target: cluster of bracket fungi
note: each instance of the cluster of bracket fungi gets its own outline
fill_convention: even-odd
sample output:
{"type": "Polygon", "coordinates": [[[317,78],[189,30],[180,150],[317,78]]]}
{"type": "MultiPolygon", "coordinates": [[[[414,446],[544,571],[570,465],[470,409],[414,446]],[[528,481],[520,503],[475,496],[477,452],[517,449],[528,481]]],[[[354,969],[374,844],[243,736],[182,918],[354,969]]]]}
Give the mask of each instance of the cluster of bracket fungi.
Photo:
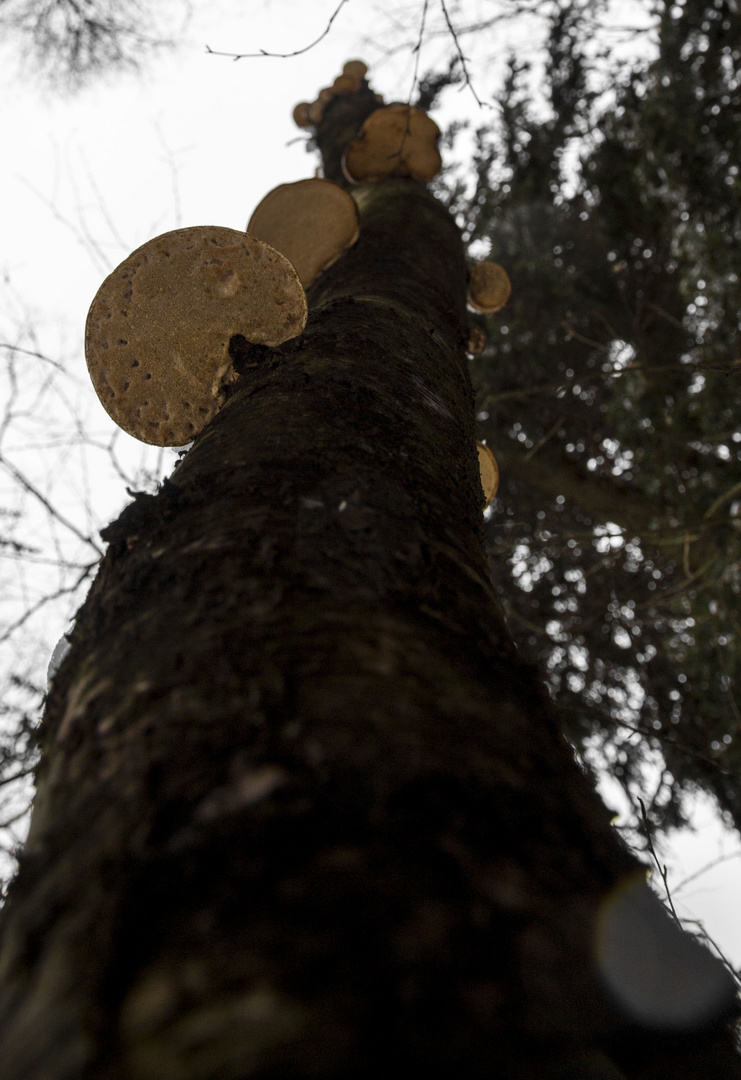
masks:
{"type": "MultiPolygon", "coordinates": [[[[184,446],[193,440],[222,406],[227,386],[236,379],[229,343],[238,334],[251,343],[274,348],[302,333],[307,319],[306,289],[359,239],[357,204],[347,190],[324,178],[312,178],[275,187],[256,207],[245,232],[211,225],[182,228],[159,235],[134,251],[104,280],[89,309],[85,333],[85,351],[90,376],[101,403],[119,427],[142,442],[160,446],[184,446]]],[[[428,184],[443,167],[438,145],[441,131],[427,114],[407,104],[386,105],[377,94],[378,105],[343,152],[342,169],[349,184],[364,184],[398,176],[428,184]]],[[[364,62],[352,59],[331,87],[322,90],[315,102],[297,104],[293,116],[299,128],[316,128],[333,97],[368,89],[364,62]]],[[[494,262],[482,262],[472,268],[467,302],[473,311],[486,314],[500,310],[511,291],[506,272],[494,262]]],[[[481,478],[488,506],[497,491],[498,469],[491,449],[478,443],[481,478]]],[[[472,327],[468,350],[475,355],[484,349],[486,338],[481,327],[472,327]]]]}
{"type": "MultiPolygon", "coordinates": [[[[332,87],[323,88],[319,93],[316,100],[312,103],[301,102],[294,107],[293,118],[297,126],[301,128],[315,128],[322,121],[326,107],[335,97],[357,92],[365,86],[365,79],[368,69],[366,64],[361,60],[350,60],[344,64],[342,72],[334,81],[332,87]]],[[[376,101],[382,106],[384,98],[379,94],[374,94],[376,101]]]]}

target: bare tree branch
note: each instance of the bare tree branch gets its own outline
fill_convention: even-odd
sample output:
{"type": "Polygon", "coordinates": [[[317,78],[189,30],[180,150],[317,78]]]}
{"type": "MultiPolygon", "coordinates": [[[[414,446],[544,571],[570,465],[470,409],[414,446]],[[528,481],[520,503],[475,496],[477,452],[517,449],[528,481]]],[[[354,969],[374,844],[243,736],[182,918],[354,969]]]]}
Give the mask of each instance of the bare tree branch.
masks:
{"type": "MultiPolygon", "coordinates": [[[[452,24],[448,11],[445,0],[440,0],[442,9],[446,23],[456,48],[464,77],[464,84],[469,87],[475,100],[480,107],[484,106],[475,89],[471,80],[466,58],[463,53],[456,30],[452,24]]],[[[491,107],[491,103],[486,103],[491,107]]]]}
{"type": "Polygon", "coordinates": [[[68,529],[84,543],[93,548],[99,556],[103,555],[103,550],[91,536],[83,533],[74,523],[70,521],[59,511],[54,506],[28,478],[1,454],[0,463],[14,478],[21,486],[38,500],[55,520],[68,529]]]}
{"type": "Polygon", "coordinates": [[[241,59],[266,57],[273,58],[291,58],[308,52],[327,37],[335,20],[344,6],[350,0],[341,0],[331,16],[325,30],[313,41],[305,47],[286,53],[276,53],[261,49],[255,53],[237,53],[215,50],[206,44],[206,52],[211,55],[228,57],[236,61],[241,59]]]}

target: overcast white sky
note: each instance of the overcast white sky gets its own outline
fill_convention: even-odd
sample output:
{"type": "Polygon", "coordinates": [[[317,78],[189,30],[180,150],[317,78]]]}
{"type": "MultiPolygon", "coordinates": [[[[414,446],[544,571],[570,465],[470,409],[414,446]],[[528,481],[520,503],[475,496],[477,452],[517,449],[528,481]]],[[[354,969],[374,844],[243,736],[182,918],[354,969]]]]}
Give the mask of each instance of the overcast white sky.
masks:
{"type": "MultiPolygon", "coordinates": [[[[370,64],[372,85],[390,101],[408,96],[415,61],[408,47],[388,54],[394,38],[387,5],[348,0],[329,33],[313,50],[292,59],[229,60],[206,54],[206,48],[251,52],[300,50],[323,32],[337,0],[195,1],[184,44],[176,52],[151,59],[143,75],[99,82],[74,97],[54,96],[17,70],[10,44],[1,45],[0,148],[0,341],[38,347],[66,364],[69,375],[52,389],[43,382],[45,369],[30,359],[22,374],[35,393],[25,390],[25,420],[3,436],[0,449],[25,469],[30,459],[40,463],[36,481],[83,530],[99,528],[128,498],[106,452],[113,428],[87,380],[81,343],[87,309],[103,278],[132,250],[156,234],[182,226],[213,224],[242,229],[259,200],[276,185],[314,174],[316,161],[305,149],[305,135],[291,124],[292,107],[332,82],[345,60],[359,56],[370,64]],[[69,447],[70,416],[79,412],[101,448],[69,447]]],[[[710,872],[675,894],[682,916],[698,918],[734,963],[741,966],[741,861],[737,837],[723,832],[707,804],[698,801],[699,832],[682,837],[664,850],[675,885],[712,859],[736,852],[710,872]]],[[[498,81],[507,40],[524,56],[534,45],[531,24],[466,42],[479,96],[488,99],[498,81]]],[[[73,597],[41,615],[28,641],[48,657],[77,601],[73,597]]],[[[156,467],[158,454],[120,434],[115,446],[130,475],[142,464],[156,467]]],[[[440,124],[467,111],[477,125],[483,119],[469,94],[455,92],[435,116],[440,124]]],[[[446,45],[432,38],[422,53],[421,71],[431,68],[446,45]]],[[[618,3],[613,21],[626,26],[636,19],[636,4],[618,3]]],[[[466,0],[466,15],[490,11],[497,0],[466,0]]],[[[26,579],[10,599],[27,601],[39,588],[26,579]]],[[[58,531],[45,540],[58,550],[70,541],[58,531]]],[[[173,455],[166,451],[162,465],[168,472],[173,455]]],[[[419,17],[421,2],[405,8],[419,17]]],[[[430,18],[440,18],[435,3],[430,4],[430,18]]]]}

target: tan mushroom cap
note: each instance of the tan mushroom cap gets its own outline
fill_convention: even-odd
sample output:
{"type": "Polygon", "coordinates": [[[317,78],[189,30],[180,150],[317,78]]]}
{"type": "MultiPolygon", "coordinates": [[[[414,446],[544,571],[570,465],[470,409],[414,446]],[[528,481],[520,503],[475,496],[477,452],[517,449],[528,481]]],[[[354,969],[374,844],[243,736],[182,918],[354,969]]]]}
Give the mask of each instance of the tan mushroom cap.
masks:
{"type": "Polygon", "coordinates": [[[325,109],[325,104],[322,100],[318,99],[310,104],[307,113],[309,121],[309,126],[317,126],[321,121],[323,117],[325,109]]]}
{"type": "Polygon", "coordinates": [[[308,288],[321,272],[329,267],[358,239],[359,231],[357,207],[352,197],[342,188],[328,180],[320,178],[312,178],[278,186],[266,195],[256,208],[247,226],[247,233],[265,241],[286,257],[294,267],[304,288],[308,288]]]}
{"type": "Polygon", "coordinates": [[[511,286],[509,278],[505,270],[497,263],[490,261],[485,261],[475,265],[471,270],[469,282],[467,302],[472,309],[480,313],[489,314],[497,312],[505,305],[511,293],[511,286]]]}
{"type": "Polygon", "coordinates": [[[346,62],[343,66],[342,74],[361,80],[365,78],[369,67],[361,60],[355,59],[346,62]]]}
{"type": "Polygon", "coordinates": [[[231,337],[241,333],[248,341],[273,347],[302,333],[307,317],[306,297],[294,268],[284,256],[254,236],[219,226],[200,226],[167,232],[147,242],[126,258],[102,284],[91,305],[86,322],[85,347],[88,368],[96,393],[114,422],[141,442],[162,446],[181,446],[192,440],[221,407],[223,386],[234,377],[229,347],[231,337]]]}
{"type": "Polygon", "coordinates": [[[479,356],[485,349],[487,342],[487,337],[486,333],[482,327],[478,325],[473,325],[469,327],[469,336],[467,346],[467,352],[473,356],[479,356]]]}
{"type": "Polygon", "coordinates": [[[334,79],[332,89],[335,95],[341,95],[356,92],[361,88],[361,79],[348,74],[343,74],[334,79]]]}
{"type": "Polygon", "coordinates": [[[359,183],[379,180],[391,176],[409,177],[424,183],[433,179],[441,169],[442,161],[437,145],[440,134],[437,124],[426,114],[412,106],[396,104],[377,109],[367,119],[357,138],[347,146],[343,158],[343,169],[349,181],[359,183]]]}
{"type": "Polygon", "coordinates": [[[499,472],[497,463],[493,453],[485,443],[477,441],[477,445],[481,484],[486,500],[486,506],[490,505],[496,494],[499,482],[499,472]]]}
{"type": "Polygon", "coordinates": [[[292,114],[294,122],[298,127],[303,128],[311,126],[310,111],[311,103],[305,102],[300,102],[295,107],[292,114]]]}
{"type": "MultiPolygon", "coordinates": [[[[314,103],[301,102],[294,107],[293,118],[298,127],[303,128],[316,126],[321,123],[326,107],[335,97],[359,91],[362,87],[363,81],[368,69],[366,64],[360,60],[351,60],[344,65],[342,73],[334,79],[333,85],[320,90],[314,103]]],[[[379,95],[375,95],[377,100],[383,100],[379,95]]]]}

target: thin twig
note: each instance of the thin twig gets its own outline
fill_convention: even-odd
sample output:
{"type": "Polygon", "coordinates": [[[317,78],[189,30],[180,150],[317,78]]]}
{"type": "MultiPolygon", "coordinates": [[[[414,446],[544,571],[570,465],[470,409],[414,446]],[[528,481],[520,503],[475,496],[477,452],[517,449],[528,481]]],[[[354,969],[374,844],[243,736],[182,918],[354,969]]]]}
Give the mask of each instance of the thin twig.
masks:
{"type": "Polygon", "coordinates": [[[95,266],[96,271],[106,274],[110,273],[110,259],[97,242],[88,232],[86,223],[83,218],[78,225],[66,218],[57,208],[53,202],[49,199],[25,177],[21,176],[19,178],[24,185],[44,204],[55,219],[72,233],[82,249],[86,252],[95,266]]]}
{"type": "Polygon", "coordinates": [[[470,89],[479,107],[483,107],[484,103],[480,99],[476,92],[469,74],[466,58],[463,54],[457,33],[450,19],[445,0],[440,0],[443,13],[448,29],[452,37],[460,60],[466,86],[470,89]]]}
{"type": "Polygon", "coordinates": [[[262,57],[277,58],[291,58],[308,52],[318,44],[328,35],[335,20],[342,8],[350,0],[341,0],[331,17],[325,29],[318,38],[303,48],[286,53],[275,53],[262,49],[255,53],[240,54],[215,50],[206,44],[206,52],[211,55],[228,57],[236,61],[245,58],[258,58],[262,57]]]}
{"type": "Polygon", "coordinates": [[[663,590],[649,600],[638,605],[635,610],[640,611],[652,606],[656,606],[671,596],[675,596],[686,591],[691,584],[703,576],[717,558],[713,555],[696,571],[689,577],[680,582],[676,585],[663,590]]]}
{"type": "Polygon", "coordinates": [[[28,805],[23,809],[16,813],[11,817],[0,822],[0,830],[5,830],[26,816],[30,810],[28,805]]]}
{"type": "Polygon", "coordinates": [[[101,557],[104,553],[97,543],[88,535],[84,534],[80,529],[62,515],[36,487],[7,459],[0,455],[0,465],[4,466],[23,488],[41,502],[53,518],[68,529],[84,543],[90,545],[101,557]]]}
{"type": "Polygon", "coordinates": [[[741,976],[738,969],[735,968],[714,940],[705,929],[701,921],[697,919],[687,919],[682,921],[694,924],[698,928],[700,937],[714,948],[722,962],[733,977],[737,987],[741,987],[741,976]]]}
{"type": "Polygon", "coordinates": [[[736,778],[741,778],[741,774],[727,768],[711,758],[697,751],[678,742],[673,738],[662,735],[659,731],[646,729],[633,725],[622,719],[614,721],[620,726],[624,727],[633,732],[646,738],[651,738],[672,747],[690,758],[698,760],[717,769],[725,775],[736,778]]]}
{"type": "Polygon", "coordinates": [[[39,359],[51,365],[66,374],[68,374],[63,365],[40,352],[23,348],[6,342],[0,342],[0,348],[8,350],[15,353],[19,353],[34,358],[39,359]]]}
{"type": "MultiPolygon", "coordinates": [[[[616,378],[636,371],[651,375],[668,371],[704,371],[730,375],[733,369],[741,366],[741,360],[734,359],[724,367],[709,367],[698,363],[691,366],[679,363],[646,366],[640,363],[630,363],[620,366],[611,367],[604,366],[601,370],[590,372],[583,372],[564,378],[557,382],[546,383],[533,387],[522,387],[487,396],[481,403],[482,408],[506,400],[521,399],[542,393],[548,393],[566,388],[578,383],[581,386],[607,377],[616,378]]],[[[597,342],[589,342],[590,346],[603,350],[607,348],[597,342]]],[[[569,331],[571,337],[579,338],[578,333],[569,331]]]]}
{"type": "Polygon", "coordinates": [[[9,776],[4,776],[0,775],[0,786],[4,786],[16,781],[27,777],[34,774],[37,765],[32,764],[9,776]]]}
{"type": "Polygon", "coordinates": [[[52,603],[62,597],[74,594],[86,575],[82,575],[72,586],[61,587],[54,592],[43,596],[34,603],[26,606],[21,616],[13,622],[7,625],[0,636],[0,645],[10,639],[14,633],[46,605],[52,603]]]}
{"type": "Polygon", "coordinates": [[[741,850],[727,853],[717,857],[696,871],[684,878],[674,886],[675,893],[678,892],[686,886],[700,877],[715,867],[734,858],[741,857],[741,850]]]}
{"type": "MultiPolygon", "coordinates": [[[[420,60],[424,36],[427,13],[429,4],[429,0],[424,0],[418,38],[417,42],[413,50],[415,57],[412,86],[410,91],[408,103],[410,107],[418,81],[418,76],[420,60]]],[[[407,120],[407,127],[409,127],[409,120],[407,120]]],[[[407,132],[404,132],[405,139],[407,132]]]]}
{"type": "Polygon", "coordinates": [[[710,519],[723,504],[731,499],[737,494],[741,493],[741,481],[723,493],[716,499],[708,510],[704,513],[704,520],[710,519]]]}
{"type": "Polygon", "coordinates": [[[644,301],[644,306],[649,308],[654,311],[666,320],[679,329],[687,332],[687,328],[678,320],[668,312],[658,305],[648,301],[644,301]]]}
{"type": "Polygon", "coordinates": [[[569,339],[575,339],[581,343],[604,352],[609,352],[609,345],[595,341],[586,337],[573,328],[565,319],[561,323],[569,339]]]}
{"type": "Polygon", "coordinates": [[[523,462],[530,461],[549,440],[553,436],[564,421],[564,415],[561,415],[556,422],[541,438],[523,457],[523,462]]]}
{"type": "Polygon", "coordinates": [[[671,913],[678,925],[682,925],[674,906],[668,882],[667,867],[660,862],[656,853],[651,835],[651,828],[644,802],[639,796],[638,800],[641,810],[642,817],[646,831],[646,838],[649,851],[658,869],[662,879],[666,893],[667,899],[671,913]]]}

